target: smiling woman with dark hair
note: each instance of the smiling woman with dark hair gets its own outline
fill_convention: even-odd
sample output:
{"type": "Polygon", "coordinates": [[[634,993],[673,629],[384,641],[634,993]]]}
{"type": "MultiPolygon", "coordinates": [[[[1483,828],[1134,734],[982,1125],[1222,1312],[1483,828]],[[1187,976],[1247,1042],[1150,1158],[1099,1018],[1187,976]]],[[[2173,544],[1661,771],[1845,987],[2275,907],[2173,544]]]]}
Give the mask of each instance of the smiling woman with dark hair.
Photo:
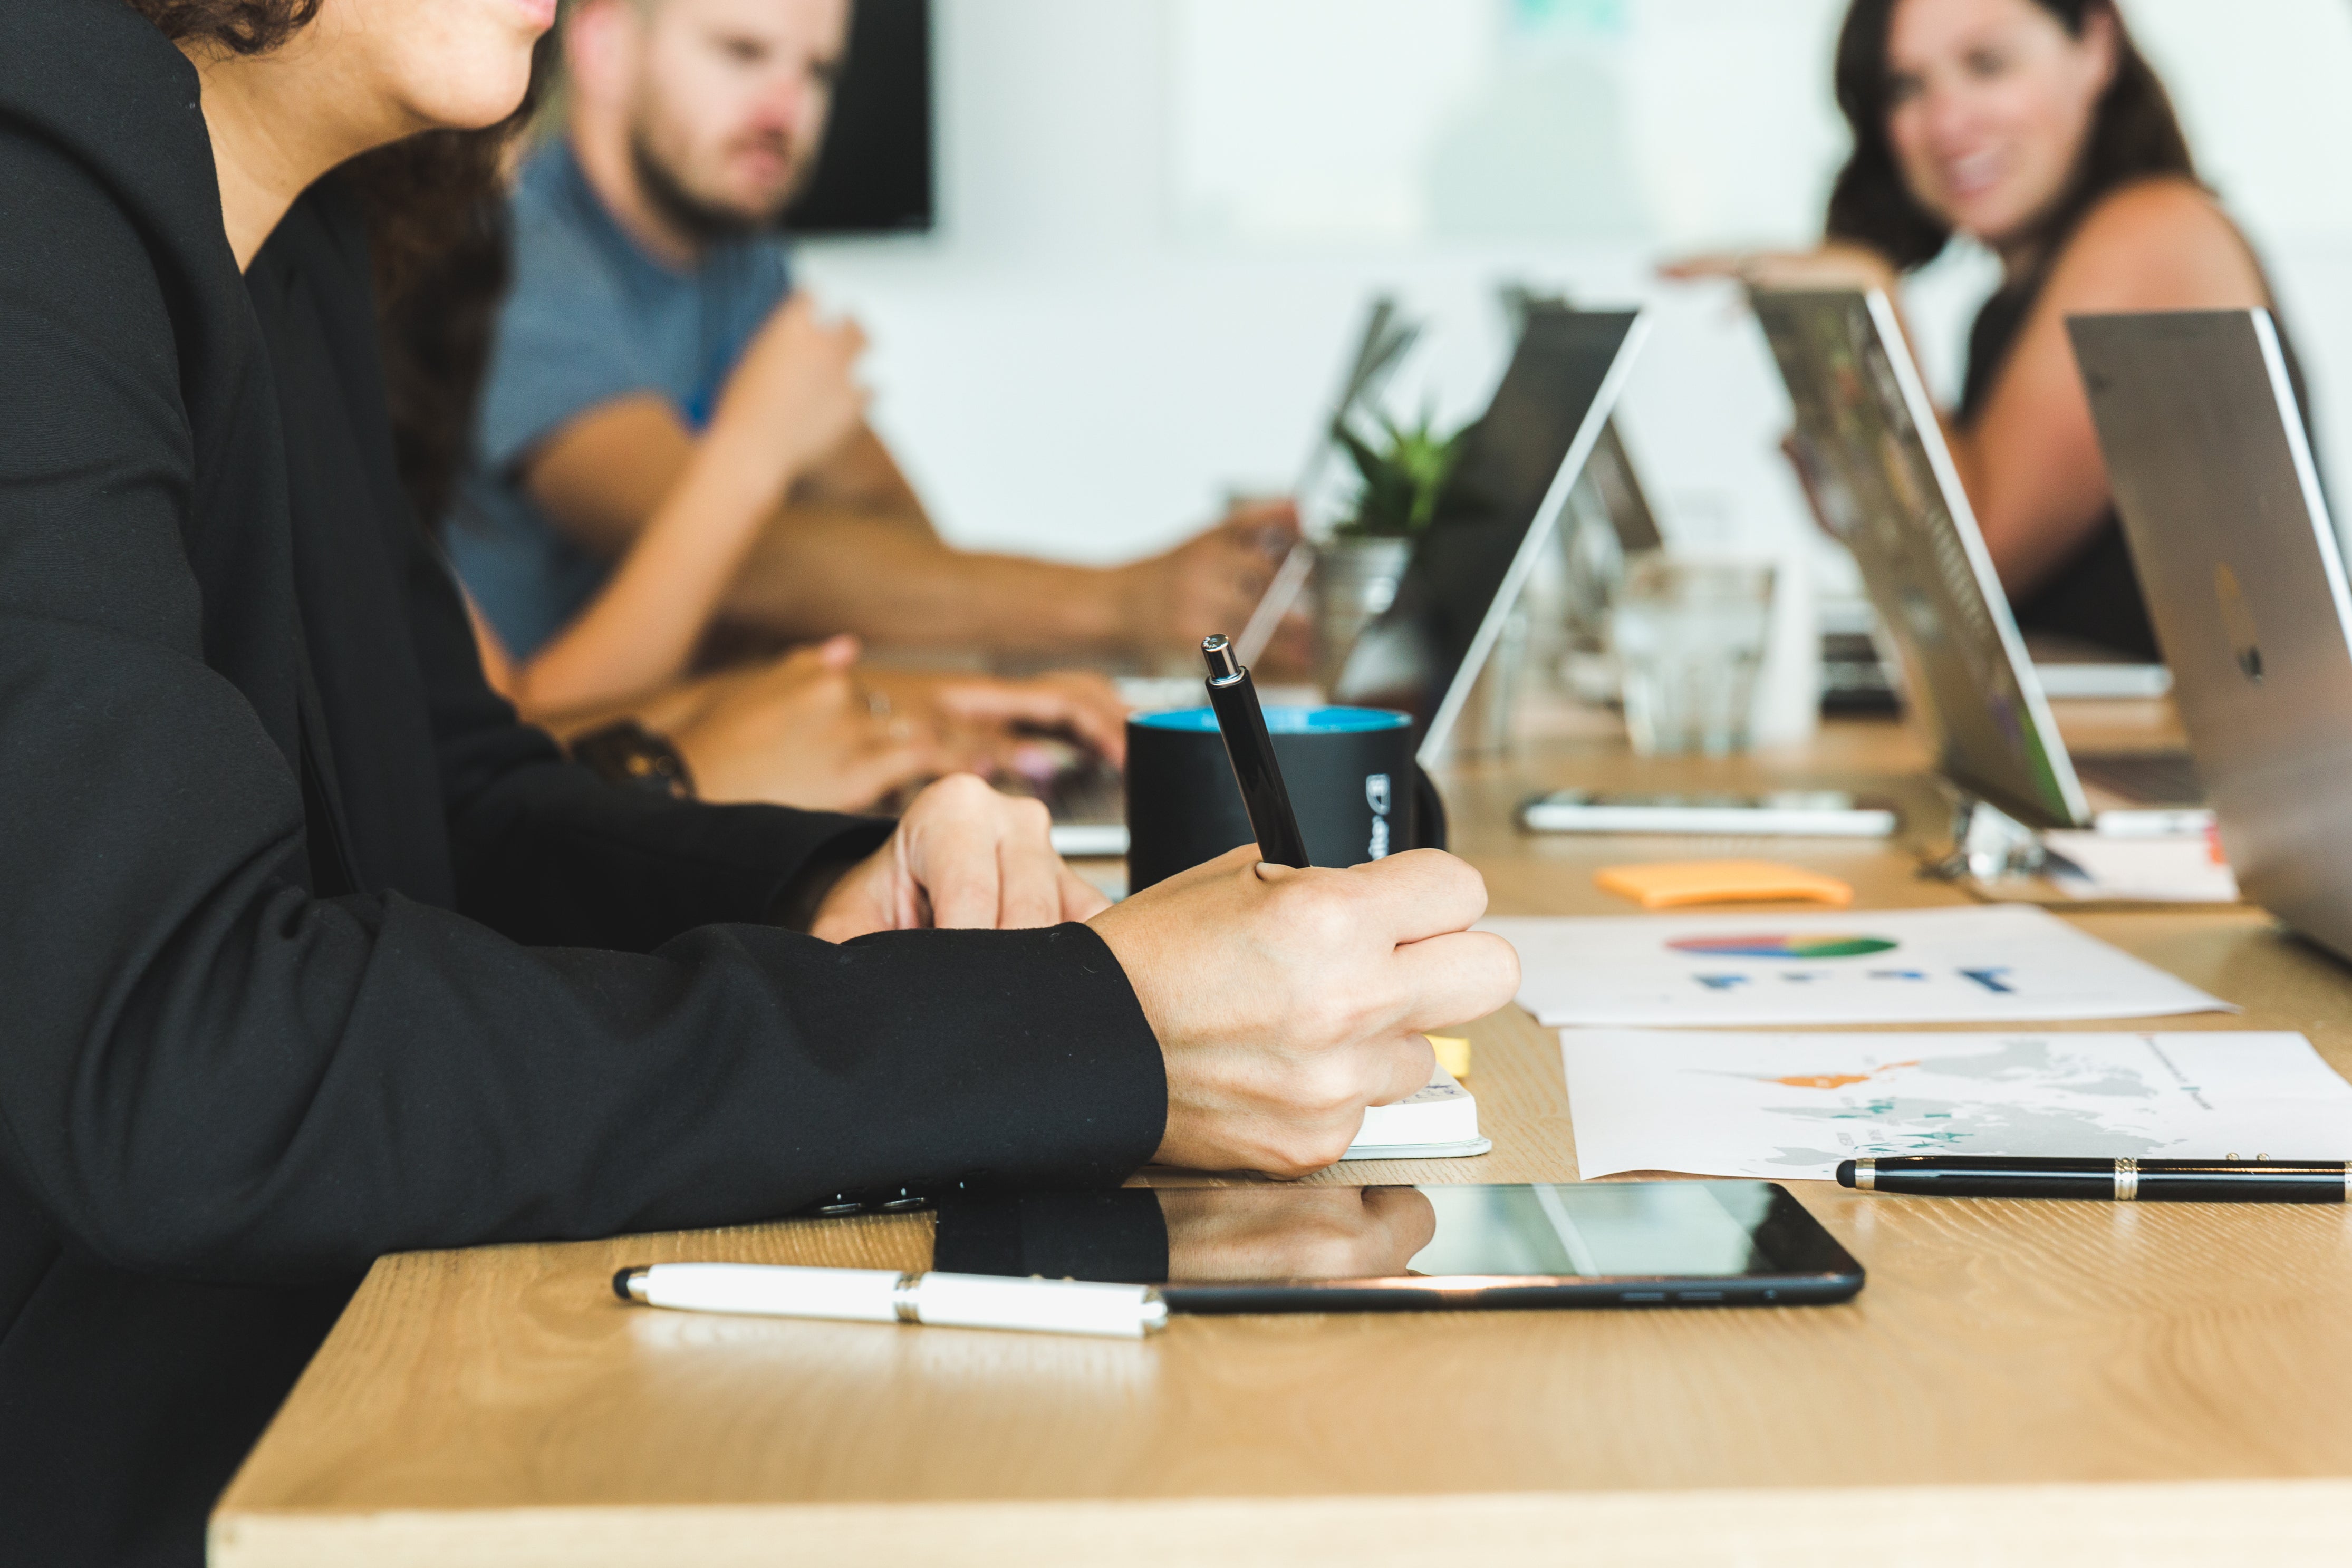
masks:
{"type": "Polygon", "coordinates": [[[1466,928],[1485,907],[1477,874],[1433,851],[1346,871],[1258,870],[1251,849],[1109,907],[1051,853],[1043,808],[950,778],[892,822],[758,807],[709,807],[608,782],[567,762],[485,686],[459,597],[402,496],[385,414],[364,225],[341,165],[418,131],[490,126],[515,110],[555,0],[320,0],[318,6],[0,0],[0,793],[10,808],[0,846],[0,1501],[12,1561],[195,1560],[201,1508],[349,1280],[385,1251],[754,1221],[850,1191],[940,1190],[966,1181],[1112,1184],[1146,1160],[1297,1173],[1337,1159],[1372,1105],[1425,1083],[1433,1058],[1419,1031],[1491,1011],[1517,983],[1507,945],[1466,928]]]}
{"type": "Polygon", "coordinates": [[[2271,294],[2252,250],[2203,186],[2163,85],[2135,45],[2114,0],[1853,0],[1838,39],[1834,83],[1854,144],[1830,197],[1824,247],[1811,254],[1707,258],[1673,269],[1681,277],[1727,271],[1760,283],[1842,283],[1895,290],[1901,274],[1938,256],[1955,234],[1980,242],[2000,259],[2003,281],[1974,324],[1962,403],[1946,428],[1957,465],[2021,629],[2085,639],[2131,657],[2155,659],[2158,651],[2120,528],[2063,322],[2071,313],[2270,306],[2271,294]]]}

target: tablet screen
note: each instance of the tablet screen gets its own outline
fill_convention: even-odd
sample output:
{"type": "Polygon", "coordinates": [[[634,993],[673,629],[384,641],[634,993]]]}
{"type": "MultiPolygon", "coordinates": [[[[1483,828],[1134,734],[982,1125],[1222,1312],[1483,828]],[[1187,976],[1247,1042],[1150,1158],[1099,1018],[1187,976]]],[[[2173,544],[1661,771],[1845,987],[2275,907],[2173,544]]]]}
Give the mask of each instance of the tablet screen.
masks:
{"type": "Polygon", "coordinates": [[[1009,1195],[961,1198],[941,1206],[934,1268],[957,1271],[1066,1277],[1163,1284],[1172,1308],[1192,1311],[1316,1310],[1348,1305],[1572,1304],[1571,1298],[1656,1302],[1842,1299],[1861,1286],[1861,1269],[1784,1187],[1759,1181],[1349,1186],[1258,1186],[1009,1195]],[[1466,1301],[1463,1297],[1518,1294],[1543,1299],[1466,1301]]]}

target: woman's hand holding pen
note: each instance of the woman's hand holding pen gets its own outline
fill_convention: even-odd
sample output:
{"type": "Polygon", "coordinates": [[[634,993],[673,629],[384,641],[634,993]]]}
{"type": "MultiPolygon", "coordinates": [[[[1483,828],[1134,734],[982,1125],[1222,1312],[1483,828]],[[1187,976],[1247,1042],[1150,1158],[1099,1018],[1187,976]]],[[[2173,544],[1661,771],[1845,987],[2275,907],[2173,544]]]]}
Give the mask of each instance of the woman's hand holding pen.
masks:
{"type": "Polygon", "coordinates": [[[1483,1016],[1507,1003],[1518,985],[1517,956],[1503,938],[1467,929],[1486,910],[1484,880],[1465,863],[1439,851],[1414,851],[1345,870],[1264,866],[1253,844],[1142,891],[1089,922],[1119,960],[1160,1042],[1166,1061],[1170,1109],[1159,1161],[1193,1167],[1303,1175],[1336,1161],[1354,1137],[1367,1107],[1404,1098],[1428,1082],[1434,1062],[1423,1032],[1483,1016]]]}

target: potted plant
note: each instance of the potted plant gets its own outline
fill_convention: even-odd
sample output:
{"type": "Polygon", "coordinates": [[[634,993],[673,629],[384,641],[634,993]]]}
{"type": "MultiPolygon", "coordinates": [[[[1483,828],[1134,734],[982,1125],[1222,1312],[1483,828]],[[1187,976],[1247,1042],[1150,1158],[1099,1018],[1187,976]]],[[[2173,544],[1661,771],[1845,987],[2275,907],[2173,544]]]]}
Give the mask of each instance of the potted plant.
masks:
{"type": "Polygon", "coordinates": [[[1377,414],[1378,434],[1370,440],[1340,423],[1332,434],[1357,468],[1360,482],[1350,515],[1318,550],[1318,632],[1325,685],[1330,685],[1362,628],[1390,607],[1415,542],[1433,521],[1439,497],[1459,458],[1463,431],[1439,434],[1427,411],[1415,426],[1402,427],[1384,414],[1377,414]]]}

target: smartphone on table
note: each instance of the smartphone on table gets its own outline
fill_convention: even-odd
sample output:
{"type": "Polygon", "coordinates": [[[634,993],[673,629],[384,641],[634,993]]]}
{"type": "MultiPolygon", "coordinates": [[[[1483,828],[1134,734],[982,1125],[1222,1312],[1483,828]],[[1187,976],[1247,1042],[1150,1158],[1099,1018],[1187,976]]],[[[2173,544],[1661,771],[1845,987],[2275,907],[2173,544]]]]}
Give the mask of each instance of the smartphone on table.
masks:
{"type": "Polygon", "coordinates": [[[1518,813],[1521,827],[1532,832],[1562,833],[1886,838],[1899,828],[1899,816],[1890,805],[1832,790],[1790,790],[1755,794],[1610,793],[1564,789],[1525,801],[1518,813]]]}

